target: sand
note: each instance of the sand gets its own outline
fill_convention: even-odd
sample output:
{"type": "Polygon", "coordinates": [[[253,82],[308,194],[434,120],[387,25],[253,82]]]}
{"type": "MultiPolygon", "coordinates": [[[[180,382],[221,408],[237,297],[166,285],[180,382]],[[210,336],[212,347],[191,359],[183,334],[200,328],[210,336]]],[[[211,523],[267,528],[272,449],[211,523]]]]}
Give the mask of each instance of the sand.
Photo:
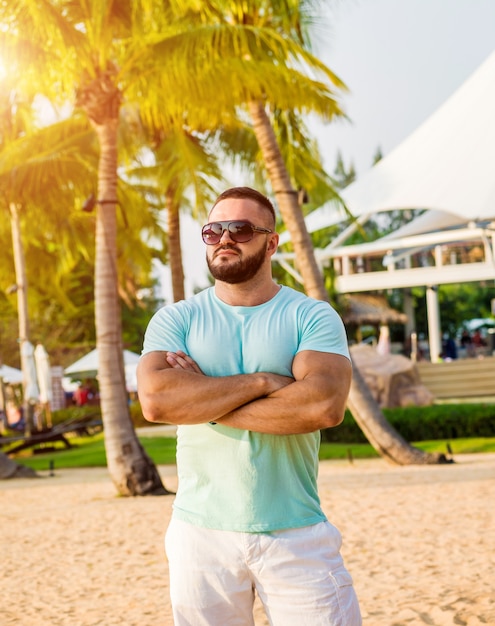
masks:
{"type": "MultiPolygon", "coordinates": [[[[392,467],[382,460],[321,462],[319,484],[323,507],[330,520],[338,526],[344,537],[343,555],[354,580],[366,626],[435,625],[439,626],[495,624],[495,454],[456,456],[454,465],[426,467],[392,467]]],[[[42,471],[43,478],[6,480],[0,483],[1,554],[0,619],[1,626],[173,626],[168,593],[168,571],[162,542],[174,497],[118,498],[105,469],[70,470],[56,469],[54,477],[42,471]]],[[[175,466],[159,467],[166,486],[175,490],[177,481],[175,466]]],[[[267,626],[261,606],[256,604],[256,626],[267,626]]]]}

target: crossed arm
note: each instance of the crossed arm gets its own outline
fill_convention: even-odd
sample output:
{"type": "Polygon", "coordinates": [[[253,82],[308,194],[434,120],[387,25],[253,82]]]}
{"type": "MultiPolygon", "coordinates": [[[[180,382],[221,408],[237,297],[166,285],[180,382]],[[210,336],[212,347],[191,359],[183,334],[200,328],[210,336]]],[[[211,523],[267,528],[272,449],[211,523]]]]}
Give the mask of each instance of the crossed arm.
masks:
{"type": "Polygon", "coordinates": [[[163,352],[157,351],[141,356],[137,372],[139,398],[145,418],[153,422],[180,424],[193,424],[215,422],[235,428],[273,434],[300,434],[338,425],[343,419],[352,373],[350,361],[345,356],[314,351],[302,351],[295,356],[293,363],[293,378],[266,372],[219,377],[206,376],[191,357],[182,352],[163,352]]]}

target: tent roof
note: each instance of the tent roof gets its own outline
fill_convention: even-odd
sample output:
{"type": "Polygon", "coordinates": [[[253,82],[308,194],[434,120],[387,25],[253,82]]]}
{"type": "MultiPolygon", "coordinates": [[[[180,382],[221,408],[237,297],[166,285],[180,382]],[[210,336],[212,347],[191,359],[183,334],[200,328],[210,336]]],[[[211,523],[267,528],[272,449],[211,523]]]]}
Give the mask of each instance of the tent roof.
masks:
{"type": "MultiPolygon", "coordinates": [[[[95,349],[90,352],[73,363],[64,370],[64,375],[74,379],[93,378],[97,376],[98,368],[98,350],[95,349]]],[[[125,367],[136,365],[139,360],[139,355],[125,349],[123,352],[125,367]]]]}
{"type": "Polygon", "coordinates": [[[391,233],[381,238],[382,242],[388,239],[393,239],[412,236],[437,231],[441,231],[465,225],[465,219],[447,212],[435,210],[428,210],[408,223],[391,233]]]}
{"type": "Polygon", "coordinates": [[[23,375],[22,371],[16,368],[11,367],[7,365],[0,365],[0,378],[2,378],[5,383],[15,384],[19,384],[23,382],[23,375]]]}
{"type": "MultiPolygon", "coordinates": [[[[495,51],[462,86],[432,115],[394,150],[343,191],[341,195],[351,213],[355,217],[389,210],[419,208],[445,211],[463,220],[495,219],[495,178],[492,172],[495,155],[495,51]]],[[[317,209],[306,217],[307,229],[312,232],[341,221],[343,214],[330,204],[317,209]]]]}

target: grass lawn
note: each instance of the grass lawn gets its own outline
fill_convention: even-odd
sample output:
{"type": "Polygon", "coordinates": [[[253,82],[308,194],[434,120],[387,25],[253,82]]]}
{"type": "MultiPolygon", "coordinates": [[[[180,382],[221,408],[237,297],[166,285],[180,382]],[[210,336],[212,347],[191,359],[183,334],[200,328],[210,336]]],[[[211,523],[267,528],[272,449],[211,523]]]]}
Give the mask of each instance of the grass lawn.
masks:
{"type": "MultiPolygon", "coordinates": [[[[37,470],[48,470],[52,462],[56,468],[106,467],[106,458],[102,433],[90,438],[86,437],[72,437],[70,440],[73,445],[72,449],[58,448],[54,450],[53,446],[44,452],[39,451],[35,454],[27,453],[23,455],[19,454],[15,460],[19,463],[37,470]]],[[[412,445],[429,452],[438,452],[449,453],[449,447],[452,454],[491,452],[495,452],[495,438],[471,438],[461,439],[416,442],[412,445]]],[[[353,458],[357,459],[378,457],[378,453],[368,444],[353,444],[321,443],[320,460],[353,458]]],[[[176,438],[172,437],[155,436],[157,437],[141,437],[140,440],[147,453],[156,465],[166,465],[175,463],[176,438]]]]}

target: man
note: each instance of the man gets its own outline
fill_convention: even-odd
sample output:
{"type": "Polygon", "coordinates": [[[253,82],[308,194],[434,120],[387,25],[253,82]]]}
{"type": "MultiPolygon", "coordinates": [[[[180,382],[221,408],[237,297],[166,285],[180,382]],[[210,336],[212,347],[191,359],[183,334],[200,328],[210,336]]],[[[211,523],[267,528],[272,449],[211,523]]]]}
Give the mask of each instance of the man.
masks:
{"type": "Polygon", "coordinates": [[[278,246],[274,208],[266,197],[251,188],[241,187],[227,190],[219,196],[202,231],[207,263],[216,284],[191,298],[160,309],[149,323],[138,369],[138,391],[143,413],[149,421],[178,424],[177,459],[179,485],[166,538],[172,607],[176,626],[253,626],[253,597],[256,590],[272,626],[359,626],[361,618],[351,578],[340,557],[341,533],[325,519],[317,493],[319,430],[342,422],[351,378],[351,368],[343,323],[328,303],[314,300],[272,281],[271,258],[278,246]]]}

